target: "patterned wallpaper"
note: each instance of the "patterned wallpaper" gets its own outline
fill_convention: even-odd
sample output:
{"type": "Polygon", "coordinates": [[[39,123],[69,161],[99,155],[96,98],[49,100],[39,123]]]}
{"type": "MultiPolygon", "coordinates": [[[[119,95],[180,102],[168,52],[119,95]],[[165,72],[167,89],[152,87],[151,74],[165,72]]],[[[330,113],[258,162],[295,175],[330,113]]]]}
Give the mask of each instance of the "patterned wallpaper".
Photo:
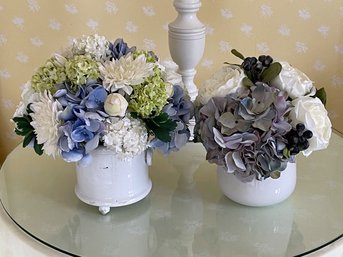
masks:
{"type": "MultiPolygon", "coordinates": [[[[161,59],[169,59],[167,35],[167,24],[177,16],[170,0],[146,0],[142,1],[112,0],[61,0],[57,1],[39,0],[0,0],[0,129],[0,163],[10,151],[18,144],[20,139],[13,133],[13,124],[9,121],[19,101],[22,85],[32,77],[34,69],[38,67],[54,52],[68,45],[72,38],[87,34],[99,33],[112,40],[122,36],[129,44],[155,51],[161,59]]],[[[231,48],[235,48],[247,55],[271,54],[277,60],[286,60],[306,73],[315,83],[317,87],[325,86],[329,100],[328,107],[333,124],[336,129],[343,131],[343,109],[340,105],[343,92],[343,25],[343,0],[285,0],[281,1],[269,0],[204,0],[198,16],[207,28],[206,50],[198,68],[196,80],[198,85],[225,62],[239,62],[230,53],[231,48]]]]}

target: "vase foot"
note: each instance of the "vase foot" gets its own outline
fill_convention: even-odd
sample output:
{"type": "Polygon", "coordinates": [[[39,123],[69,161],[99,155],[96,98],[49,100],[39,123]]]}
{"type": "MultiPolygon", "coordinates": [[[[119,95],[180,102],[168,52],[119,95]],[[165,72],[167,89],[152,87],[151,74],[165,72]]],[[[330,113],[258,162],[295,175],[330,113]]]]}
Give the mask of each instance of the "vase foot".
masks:
{"type": "Polygon", "coordinates": [[[105,215],[110,212],[110,207],[108,206],[100,206],[99,208],[99,212],[103,215],[105,215]]]}

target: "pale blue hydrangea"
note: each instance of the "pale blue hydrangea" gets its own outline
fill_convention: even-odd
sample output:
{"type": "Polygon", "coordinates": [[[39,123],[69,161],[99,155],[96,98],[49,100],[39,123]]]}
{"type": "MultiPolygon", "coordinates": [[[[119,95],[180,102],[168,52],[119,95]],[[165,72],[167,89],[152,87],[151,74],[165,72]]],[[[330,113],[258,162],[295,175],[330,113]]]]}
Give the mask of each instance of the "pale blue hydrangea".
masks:
{"type": "Polygon", "coordinates": [[[123,39],[118,38],[114,43],[110,43],[109,47],[110,53],[110,58],[116,59],[116,60],[128,54],[129,53],[133,53],[136,49],[136,47],[128,47],[127,43],[123,41],[123,39]]]}
{"type": "Polygon", "coordinates": [[[65,110],[59,115],[59,119],[63,121],[63,125],[59,129],[61,135],[58,141],[58,145],[61,151],[61,155],[64,160],[68,162],[76,162],[80,161],[85,164],[89,159],[91,151],[98,147],[101,135],[102,135],[105,129],[104,121],[108,116],[104,111],[104,105],[107,95],[106,90],[100,85],[96,83],[91,83],[84,86],[80,86],[77,92],[70,90],[69,86],[65,84],[55,93],[54,97],[61,103],[65,110]]]}
{"type": "Polygon", "coordinates": [[[173,85],[173,96],[168,100],[168,104],[163,108],[163,112],[167,113],[173,121],[176,121],[177,125],[176,129],[171,132],[171,142],[164,142],[156,138],[152,140],[151,144],[150,144],[152,148],[158,149],[165,154],[168,154],[172,151],[177,151],[187,143],[190,137],[190,132],[187,126],[194,112],[192,103],[187,95],[185,95],[183,89],[177,85],[173,85]]]}

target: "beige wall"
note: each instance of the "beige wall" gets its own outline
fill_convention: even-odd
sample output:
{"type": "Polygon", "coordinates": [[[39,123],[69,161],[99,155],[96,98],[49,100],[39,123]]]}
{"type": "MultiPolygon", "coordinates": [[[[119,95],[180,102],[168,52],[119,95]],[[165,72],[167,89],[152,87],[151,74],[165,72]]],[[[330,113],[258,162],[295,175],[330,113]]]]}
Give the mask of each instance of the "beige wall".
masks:
{"type": "MultiPolygon", "coordinates": [[[[166,25],[176,17],[171,0],[146,0],[142,1],[124,0],[61,0],[57,1],[39,0],[1,0],[0,6],[0,163],[8,153],[20,140],[13,132],[13,126],[9,121],[20,98],[21,85],[30,79],[34,69],[38,67],[55,51],[68,44],[70,38],[86,34],[99,33],[113,40],[121,36],[131,45],[153,50],[163,59],[169,58],[166,25]]],[[[239,61],[229,53],[231,48],[236,48],[246,55],[269,54],[280,60],[286,60],[305,72],[316,82],[317,87],[324,86],[328,93],[330,116],[336,129],[343,131],[343,110],[341,106],[343,93],[343,32],[343,0],[284,0],[280,1],[270,0],[259,1],[255,0],[204,0],[198,17],[207,25],[207,38],[205,54],[198,68],[197,82],[199,83],[222,65],[224,61],[234,62],[239,61]]]]}

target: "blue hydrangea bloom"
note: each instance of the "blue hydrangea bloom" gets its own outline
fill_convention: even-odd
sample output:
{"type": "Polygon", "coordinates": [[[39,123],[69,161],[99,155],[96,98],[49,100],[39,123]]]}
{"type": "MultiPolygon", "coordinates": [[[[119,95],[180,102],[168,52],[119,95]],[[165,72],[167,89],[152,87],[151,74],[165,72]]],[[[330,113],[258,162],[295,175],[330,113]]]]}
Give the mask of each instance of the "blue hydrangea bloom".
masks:
{"type": "Polygon", "coordinates": [[[115,60],[122,58],[120,57],[124,56],[130,52],[133,52],[137,49],[134,47],[129,48],[127,44],[127,43],[124,42],[123,39],[118,39],[113,43],[114,44],[110,43],[109,48],[111,55],[112,58],[117,59],[115,60]]]}
{"type": "Polygon", "coordinates": [[[75,93],[69,89],[68,85],[64,84],[60,88],[54,95],[55,98],[59,100],[64,107],[64,111],[59,115],[59,119],[63,121],[64,125],[60,127],[60,137],[58,142],[62,158],[68,162],[80,162],[85,164],[90,158],[89,153],[97,147],[101,136],[105,128],[103,121],[108,116],[104,110],[104,103],[108,94],[106,90],[100,85],[93,81],[83,86],[80,86],[79,90],[75,93]]]}
{"type": "Polygon", "coordinates": [[[105,100],[106,100],[108,94],[104,87],[99,86],[97,87],[89,87],[87,88],[91,89],[87,96],[82,100],[81,104],[84,104],[88,110],[99,110],[103,109],[105,100]]]}
{"type": "Polygon", "coordinates": [[[169,115],[172,120],[176,121],[177,125],[176,129],[170,133],[171,138],[171,142],[164,142],[156,138],[151,141],[151,147],[155,149],[159,149],[163,154],[168,154],[172,151],[177,151],[188,142],[190,136],[190,132],[187,125],[192,117],[194,112],[193,105],[188,96],[184,94],[183,89],[178,85],[173,85],[173,95],[168,101],[169,103],[162,110],[169,115]]]}

